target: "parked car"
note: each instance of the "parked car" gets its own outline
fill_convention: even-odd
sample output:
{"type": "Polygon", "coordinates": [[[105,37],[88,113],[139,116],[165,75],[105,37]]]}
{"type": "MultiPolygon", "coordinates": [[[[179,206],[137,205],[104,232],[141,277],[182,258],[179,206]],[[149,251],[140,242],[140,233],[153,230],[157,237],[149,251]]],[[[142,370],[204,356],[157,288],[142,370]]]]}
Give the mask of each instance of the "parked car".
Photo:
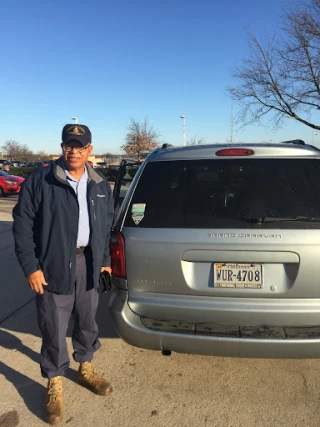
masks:
{"type": "Polygon", "coordinates": [[[25,179],[21,177],[12,175],[2,170],[0,170],[0,197],[11,194],[16,194],[20,192],[21,185],[24,181],[25,179]]]}
{"type": "Polygon", "coordinates": [[[107,163],[105,162],[98,162],[96,163],[98,168],[106,168],[107,167],[107,163]]]}
{"type": "Polygon", "coordinates": [[[313,146],[288,143],[212,145],[158,148],[148,156],[139,169],[121,201],[122,181],[132,165],[124,163],[120,169],[114,191],[115,203],[118,207],[111,239],[113,282],[110,299],[110,310],[113,322],[120,336],[127,342],[135,346],[160,351],[167,356],[171,351],[221,356],[276,358],[319,358],[320,351],[320,151],[313,146]]]}
{"type": "Polygon", "coordinates": [[[10,165],[10,167],[19,167],[20,162],[16,160],[10,160],[12,161],[9,161],[6,163],[10,165]]]}
{"type": "Polygon", "coordinates": [[[11,161],[6,160],[3,164],[2,169],[2,170],[7,171],[9,171],[10,167],[12,167],[12,165],[11,161]]]}

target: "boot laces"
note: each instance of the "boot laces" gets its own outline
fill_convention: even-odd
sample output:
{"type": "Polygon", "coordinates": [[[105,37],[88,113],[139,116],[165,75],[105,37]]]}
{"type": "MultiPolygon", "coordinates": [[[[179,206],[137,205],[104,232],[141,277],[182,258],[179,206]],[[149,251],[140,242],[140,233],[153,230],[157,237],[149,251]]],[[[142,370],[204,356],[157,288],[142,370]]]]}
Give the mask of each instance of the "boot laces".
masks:
{"type": "Polygon", "coordinates": [[[61,395],[62,391],[62,382],[60,378],[52,378],[50,379],[49,380],[48,389],[47,393],[49,400],[48,404],[55,401],[61,395]]]}
{"type": "Polygon", "coordinates": [[[86,362],[88,363],[84,363],[81,367],[81,374],[88,380],[93,383],[96,383],[102,380],[104,378],[98,374],[94,367],[92,363],[86,362]]]}

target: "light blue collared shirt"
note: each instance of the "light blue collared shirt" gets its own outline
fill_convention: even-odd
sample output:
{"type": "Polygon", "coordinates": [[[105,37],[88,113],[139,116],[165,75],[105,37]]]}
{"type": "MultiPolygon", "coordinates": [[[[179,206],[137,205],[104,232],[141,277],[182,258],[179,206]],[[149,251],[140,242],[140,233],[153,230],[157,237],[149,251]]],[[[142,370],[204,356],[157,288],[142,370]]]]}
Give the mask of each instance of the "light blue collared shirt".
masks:
{"type": "Polygon", "coordinates": [[[90,227],[88,207],[87,194],[88,174],[86,166],[85,171],[81,177],[78,181],[70,175],[68,171],[64,168],[67,179],[69,183],[74,190],[77,197],[78,202],[79,206],[79,221],[77,243],[77,247],[83,246],[87,246],[89,244],[90,234],[90,227]]]}

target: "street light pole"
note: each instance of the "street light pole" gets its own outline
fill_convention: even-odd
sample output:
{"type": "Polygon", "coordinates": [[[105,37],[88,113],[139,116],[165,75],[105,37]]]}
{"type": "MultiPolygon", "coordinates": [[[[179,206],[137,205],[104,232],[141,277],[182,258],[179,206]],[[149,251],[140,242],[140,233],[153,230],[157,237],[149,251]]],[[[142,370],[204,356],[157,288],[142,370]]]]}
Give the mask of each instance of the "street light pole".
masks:
{"type": "Polygon", "coordinates": [[[76,117],[71,117],[71,119],[75,121],[75,124],[78,124],[78,118],[76,117]]]}
{"type": "Polygon", "coordinates": [[[233,88],[230,90],[231,94],[231,99],[232,103],[231,108],[231,130],[230,128],[231,133],[230,138],[230,142],[233,143],[234,125],[234,88],[233,88]]]}
{"type": "Polygon", "coordinates": [[[234,123],[234,99],[232,95],[232,102],[231,119],[231,143],[233,143],[233,139],[234,123]]]}
{"type": "Polygon", "coordinates": [[[186,117],[184,116],[180,116],[180,117],[183,121],[183,144],[185,147],[186,143],[186,117]]]}

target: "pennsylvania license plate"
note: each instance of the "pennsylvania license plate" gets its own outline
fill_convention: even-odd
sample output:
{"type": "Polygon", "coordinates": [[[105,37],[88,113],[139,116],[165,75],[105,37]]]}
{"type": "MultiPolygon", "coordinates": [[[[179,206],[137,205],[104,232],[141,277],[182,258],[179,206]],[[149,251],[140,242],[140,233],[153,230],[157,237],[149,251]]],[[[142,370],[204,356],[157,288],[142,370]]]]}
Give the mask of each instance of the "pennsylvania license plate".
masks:
{"type": "Polygon", "coordinates": [[[236,263],[214,263],[214,282],[213,284],[215,288],[233,288],[256,289],[261,289],[263,285],[263,271],[262,264],[236,263]]]}

